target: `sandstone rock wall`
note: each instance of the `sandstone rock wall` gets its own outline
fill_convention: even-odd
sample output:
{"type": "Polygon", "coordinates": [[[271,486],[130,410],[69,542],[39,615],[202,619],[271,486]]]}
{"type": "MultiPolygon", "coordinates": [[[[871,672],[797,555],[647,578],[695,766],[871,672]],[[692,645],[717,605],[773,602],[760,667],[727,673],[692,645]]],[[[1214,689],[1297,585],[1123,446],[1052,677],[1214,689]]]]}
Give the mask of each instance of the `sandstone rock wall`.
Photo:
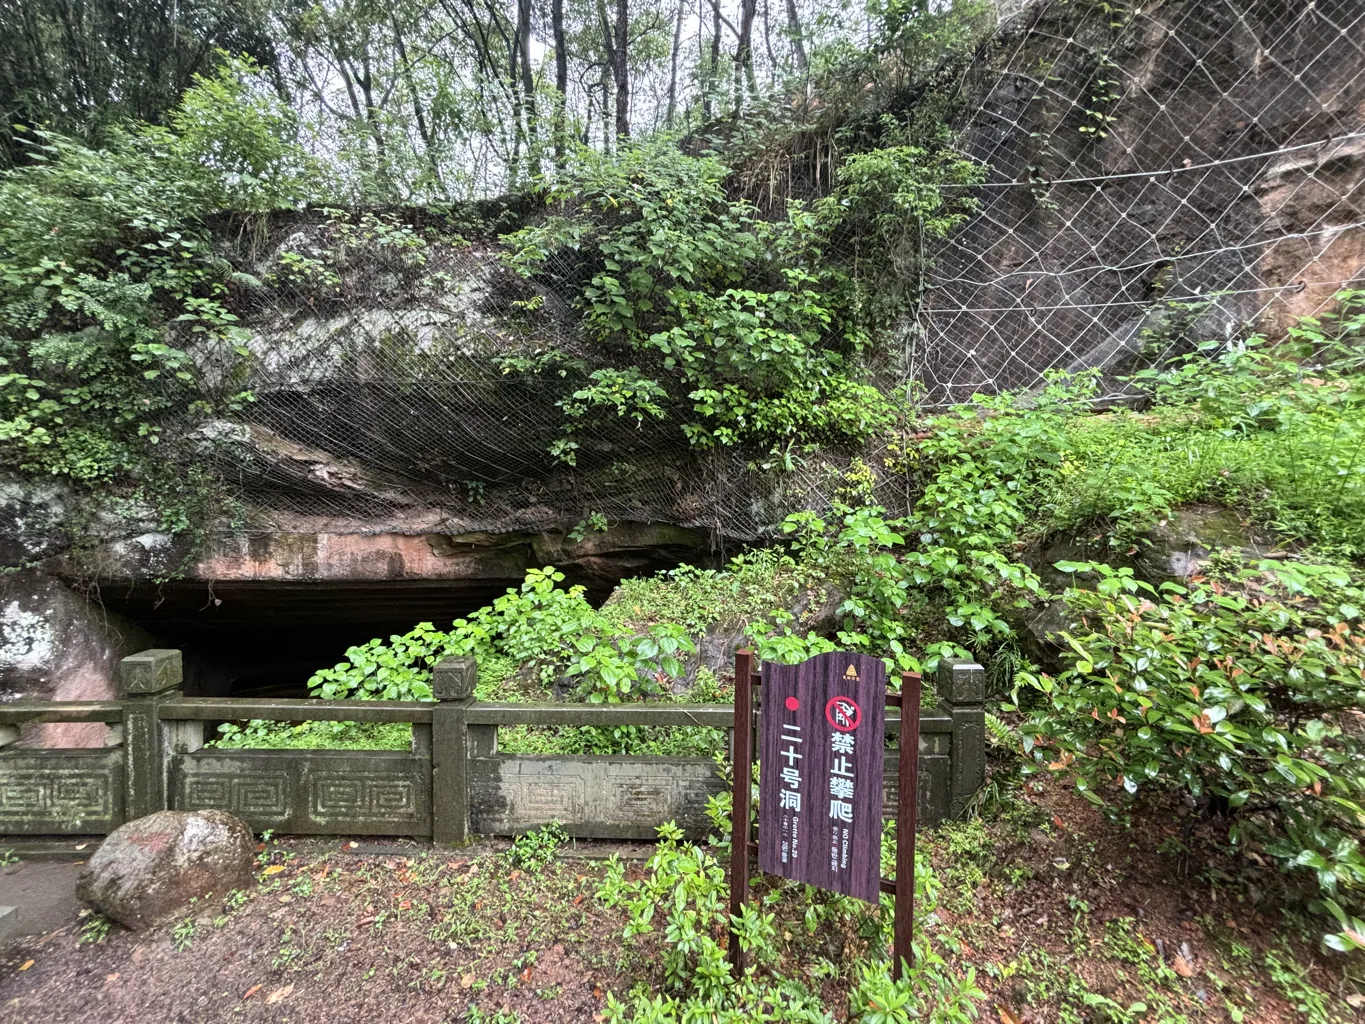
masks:
{"type": "Polygon", "coordinates": [[[1365,10],[1354,0],[1175,0],[1127,6],[1039,0],[1005,19],[966,86],[981,100],[965,126],[967,150],[990,166],[988,181],[977,193],[982,212],[936,251],[920,372],[940,401],[963,400],[980,389],[1033,387],[1045,369],[1125,368],[1201,339],[1231,339],[1250,328],[1279,333],[1293,317],[1322,311],[1336,291],[1365,279],[1365,10]]]}

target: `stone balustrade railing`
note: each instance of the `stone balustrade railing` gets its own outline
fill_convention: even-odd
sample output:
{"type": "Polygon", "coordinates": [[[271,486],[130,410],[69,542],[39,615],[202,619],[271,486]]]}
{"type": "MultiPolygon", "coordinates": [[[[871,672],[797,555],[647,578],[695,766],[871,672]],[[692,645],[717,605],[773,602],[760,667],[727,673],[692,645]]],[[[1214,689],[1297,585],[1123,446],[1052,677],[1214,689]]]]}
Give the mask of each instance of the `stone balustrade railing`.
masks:
{"type": "MultiPolygon", "coordinates": [[[[490,703],[473,699],[477,667],[473,657],[448,658],[433,671],[433,702],[209,698],[184,697],[179,650],[148,650],[121,663],[122,700],[76,702],[18,701],[0,705],[0,835],[103,835],[124,822],[160,809],[218,808],[240,816],[255,830],[284,834],[403,835],[455,845],[476,834],[509,835],[558,820],[570,835],[583,838],[651,839],[659,825],[672,819],[693,835],[705,830],[707,800],[725,788],[712,759],[602,755],[518,755],[498,752],[499,726],[699,726],[717,729],[718,752],[735,726],[730,705],[653,703],[607,705],[490,703]],[[218,749],[204,746],[210,723],[248,719],[412,724],[412,742],[407,751],[218,749]],[[28,749],[17,743],[20,725],[29,722],[102,722],[110,725],[110,745],[102,749],[28,749]]],[[[944,662],[936,678],[940,704],[920,718],[919,821],[930,826],[960,812],[984,779],[984,673],[970,662],[944,662]]],[[[893,814],[897,771],[889,768],[883,806],[893,814]]],[[[899,733],[899,711],[887,709],[887,736],[899,733]]]]}

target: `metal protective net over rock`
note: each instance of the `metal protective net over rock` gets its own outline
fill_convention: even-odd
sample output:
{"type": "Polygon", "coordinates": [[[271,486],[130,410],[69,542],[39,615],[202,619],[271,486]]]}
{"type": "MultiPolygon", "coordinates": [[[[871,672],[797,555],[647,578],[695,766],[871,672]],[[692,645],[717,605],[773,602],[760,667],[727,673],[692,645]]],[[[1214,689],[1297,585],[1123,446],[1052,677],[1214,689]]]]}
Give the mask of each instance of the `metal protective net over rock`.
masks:
{"type": "Polygon", "coordinates": [[[932,252],[931,289],[920,317],[921,339],[911,370],[936,402],[963,401],[974,392],[1034,387],[1046,369],[1126,368],[1197,340],[1234,338],[1250,329],[1278,333],[1297,315],[1316,314],[1365,270],[1365,5],[1356,0],[1218,0],[1141,4],[1125,15],[1118,4],[1035,3],[1004,22],[965,87],[981,101],[962,129],[961,146],[989,168],[987,182],[976,190],[980,214],[932,252]]]}
{"type": "MultiPolygon", "coordinates": [[[[971,219],[927,252],[929,287],[898,365],[884,369],[885,384],[920,380],[929,407],[969,400],[973,393],[1033,388],[1047,370],[1103,367],[1109,394],[1122,393],[1122,374],[1205,340],[1281,333],[1294,317],[1319,312],[1365,272],[1365,5],[1358,0],[1215,0],[1151,4],[1118,15],[1111,4],[1057,1],[1024,5],[1000,21],[960,85],[968,112],[958,127],[958,145],[988,169],[971,219]]],[[[268,286],[249,294],[243,319],[254,334],[251,427],[219,422],[199,431],[199,442],[234,467],[246,505],[282,528],[325,529],[329,520],[364,520],[368,528],[430,533],[559,529],[599,512],[610,521],[668,522],[745,540],[770,532],[789,510],[826,507],[852,454],[803,455],[794,467],[765,468],[754,452],[692,450],[675,424],[609,418],[583,421],[575,468],[550,454],[564,424],[563,380],[501,373],[498,357],[533,344],[573,352],[583,348],[565,297],[526,282],[499,264],[496,241],[467,245],[423,242],[409,211],[400,218],[342,222],[318,213],[271,224],[267,237],[241,242],[253,272],[268,286]]],[[[901,504],[904,481],[882,481],[888,505],[901,504]]],[[[525,214],[504,211],[509,229],[525,214]]]]}

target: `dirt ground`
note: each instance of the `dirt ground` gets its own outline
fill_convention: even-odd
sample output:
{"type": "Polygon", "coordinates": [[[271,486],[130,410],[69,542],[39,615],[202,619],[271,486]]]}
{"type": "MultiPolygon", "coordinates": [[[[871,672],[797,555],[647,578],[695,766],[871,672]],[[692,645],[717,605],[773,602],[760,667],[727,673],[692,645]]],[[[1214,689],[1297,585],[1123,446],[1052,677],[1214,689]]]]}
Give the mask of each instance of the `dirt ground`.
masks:
{"type": "MultiPolygon", "coordinates": [[[[607,849],[625,853],[632,873],[642,872],[647,847],[563,847],[543,869],[519,870],[502,843],[449,852],[409,843],[384,846],[285,839],[262,849],[260,883],[245,895],[207,898],[178,920],[137,935],[115,927],[101,935],[99,918],[72,916],[54,930],[0,947],[0,1021],[4,1024],[259,1021],[304,1024],[341,1021],[484,1022],[535,1024],[600,1021],[606,992],[662,983],[648,943],[631,956],[622,941],[623,911],[605,909],[595,896],[607,849]]],[[[944,887],[930,930],[953,971],[975,967],[977,984],[986,992],[979,1019],[1006,1024],[1157,1024],[1202,1021],[1327,1024],[1355,1019],[1354,966],[1316,946],[1316,923],[1280,910],[1286,896],[1275,876],[1220,860],[1200,836],[1216,826],[1115,826],[1064,793],[1024,791],[1001,816],[923,834],[944,887]]],[[[782,966],[788,974],[806,973],[830,945],[786,930],[782,966]]],[[[838,980],[825,985],[829,1008],[842,1020],[846,991],[838,980]]]]}

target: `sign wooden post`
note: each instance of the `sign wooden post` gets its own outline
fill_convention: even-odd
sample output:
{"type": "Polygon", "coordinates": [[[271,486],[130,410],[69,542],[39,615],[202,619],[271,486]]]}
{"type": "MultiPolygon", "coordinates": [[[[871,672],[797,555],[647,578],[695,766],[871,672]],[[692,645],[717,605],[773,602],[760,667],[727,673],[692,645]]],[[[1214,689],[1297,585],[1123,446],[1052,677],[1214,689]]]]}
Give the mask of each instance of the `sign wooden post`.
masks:
{"type": "MultiPolygon", "coordinates": [[[[736,654],[733,756],[735,782],[733,798],[730,913],[737,920],[749,896],[750,855],[757,854],[761,870],[876,903],[881,892],[894,894],[894,975],[899,978],[912,957],[915,828],[917,813],[920,679],[917,673],[904,673],[902,694],[888,693],[881,659],[839,652],[816,656],[797,666],[767,664],[756,674],[751,650],[736,654]],[[897,817],[897,877],[894,883],[881,878],[882,780],[884,757],[884,707],[902,706],[897,817]],[[760,687],[760,825],[757,843],[751,834],[754,687],[760,687]]],[[[743,972],[746,958],[734,933],[727,954],[736,975],[743,972]]]]}

